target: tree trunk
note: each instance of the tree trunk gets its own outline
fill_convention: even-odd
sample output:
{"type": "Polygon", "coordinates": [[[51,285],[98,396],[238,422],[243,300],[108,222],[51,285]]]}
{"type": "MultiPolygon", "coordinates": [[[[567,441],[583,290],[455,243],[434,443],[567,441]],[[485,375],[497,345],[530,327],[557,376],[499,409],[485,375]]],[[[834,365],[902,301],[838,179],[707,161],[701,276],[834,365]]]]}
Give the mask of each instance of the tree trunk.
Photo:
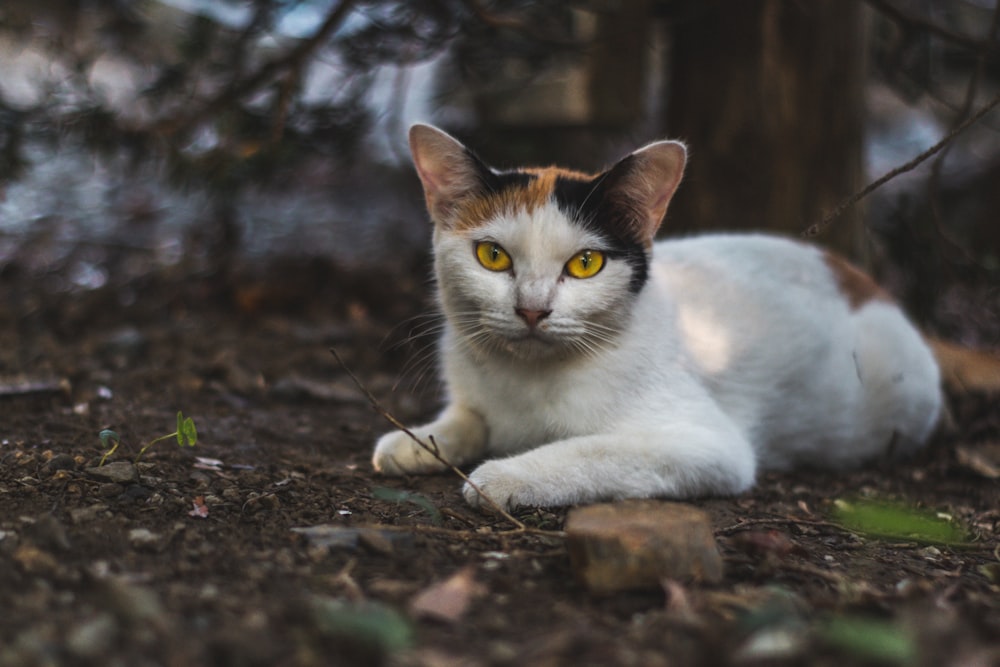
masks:
{"type": "MultiPolygon", "coordinates": [[[[687,175],[672,205],[663,231],[668,235],[710,230],[773,230],[796,235],[861,185],[862,167],[864,48],[864,21],[860,3],[840,0],[810,0],[804,3],[787,0],[687,0],[680,2],[672,24],[670,63],[672,81],[668,91],[668,135],[686,140],[692,149],[687,175]]],[[[854,208],[836,221],[819,241],[857,258],[861,251],[860,212],[854,208]]]]}

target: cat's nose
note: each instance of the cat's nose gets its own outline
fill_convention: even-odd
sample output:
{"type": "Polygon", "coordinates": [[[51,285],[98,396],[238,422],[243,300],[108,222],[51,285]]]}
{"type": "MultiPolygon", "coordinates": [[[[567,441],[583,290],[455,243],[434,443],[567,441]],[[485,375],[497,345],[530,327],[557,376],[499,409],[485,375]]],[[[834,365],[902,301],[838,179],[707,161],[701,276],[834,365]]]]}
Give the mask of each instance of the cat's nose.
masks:
{"type": "Polygon", "coordinates": [[[530,328],[535,328],[539,322],[547,317],[551,314],[552,310],[540,310],[520,308],[515,308],[515,313],[526,322],[530,328]]]}

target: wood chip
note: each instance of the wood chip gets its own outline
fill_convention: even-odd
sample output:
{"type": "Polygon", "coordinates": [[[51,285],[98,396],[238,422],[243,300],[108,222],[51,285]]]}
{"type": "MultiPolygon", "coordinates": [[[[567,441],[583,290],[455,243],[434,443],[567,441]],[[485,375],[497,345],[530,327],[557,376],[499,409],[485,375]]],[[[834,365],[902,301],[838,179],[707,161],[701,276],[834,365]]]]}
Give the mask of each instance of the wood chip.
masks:
{"type": "Polygon", "coordinates": [[[462,569],[447,579],[433,584],[417,594],[410,602],[410,610],[415,616],[430,618],[454,624],[465,614],[473,598],[482,593],[482,586],[475,581],[473,567],[469,566],[462,569]]]}
{"type": "Polygon", "coordinates": [[[716,545],[710,520],[706,513],[690,505],[657,501],[629,501],[590,506],[571,510],[566,523],[567,542],[572,568],[579,579],[593,592],[605,594],[623,590],[660,587],[664,579],[683,581],[718,582],[722,577],[722,561],[716,545]]]}
{"type": "Polygon", "coordinates": [[[32,377],[20,375],[16,376],[0,376],[0,396],[15,396],[42,393],[58,393],[69,394],[71,390],[71,383],[67,378],[53,377],[32,377]]]}

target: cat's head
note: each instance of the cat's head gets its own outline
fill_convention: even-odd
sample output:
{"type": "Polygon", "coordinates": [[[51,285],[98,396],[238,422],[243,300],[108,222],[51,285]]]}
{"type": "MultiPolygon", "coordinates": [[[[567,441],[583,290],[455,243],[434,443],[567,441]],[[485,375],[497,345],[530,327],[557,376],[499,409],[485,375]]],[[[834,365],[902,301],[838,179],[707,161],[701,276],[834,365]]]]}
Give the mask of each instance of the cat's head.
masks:
{"type": "Polygon", "coordinates": [[[462,343],[480,352],[505,354],[522,359],[564,358],[593,353],[611,345],[629,319],[632,302],[647,280],[653,238],[682,175],[686,156],[684,145],[673,141],[654,142],[628,155],[606,171],[594,176],[555,168],[500,171],[488,167],[458,141],[436,128],[417,124],[410,129],[411,150],[434,226],[435,265],[442,304],[462,343]]]}

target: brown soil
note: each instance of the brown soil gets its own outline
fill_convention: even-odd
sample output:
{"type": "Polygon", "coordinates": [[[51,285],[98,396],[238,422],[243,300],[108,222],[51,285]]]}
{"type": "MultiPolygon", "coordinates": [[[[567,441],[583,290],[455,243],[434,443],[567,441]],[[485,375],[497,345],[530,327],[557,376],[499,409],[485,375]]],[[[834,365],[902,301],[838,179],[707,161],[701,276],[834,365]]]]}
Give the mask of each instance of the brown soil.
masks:
{"type": "Polygon", "coordinates": [[[529,532],[467,508],[454,475],[389,480],[374,475],[368,462],[373,439],[387,427],[327,351],[332,345],[386,408],[408,423],[429,416],[439,399],[423,340],[406,340],[428,322],[410,318],[428,310],[420,278],[323,274],[324,288],[292,284],[295,268],[283,267],[252,283],[218,291],[199,281],[152,279],[129,289],[64,295],[42,294],[25,276],[0,276],[5,313],[0,318],[0,529],[0,665],[588,665],[867,664],[1000,665],[1000,484],[990,473],[1000,447],[1000,408],[984,396],[954,398],[955,426],[912,462],[835,475],[816,471],[765,475],[755,490],[740,497],[697,501],[711,515],[726,569],[721,585],[666,581],[661,589],[595,597],[573,578],[560,530],[566,510],[519,512],[529,532]],[[973,534],[970,543],[950,545],[862,536],[843,529],[830,517],[835,501],[860,496],[898,500],[951,517],[973,534]],[[88,471],[102,456],[98,432],[111,427],[123,441],[109,461],[131,462],[142,443],[172,430],[177,409],[196,419],[200,438],[195,448],[180,448],[172,439],[155,444],[138,463],[136,480],[111,481],[88,471]],[[418,593],[468,567],[460,594],[471,606],[444,619],[429,618],[410,606],[418,593]],[[331,532],[333,545],[293,529],[322,525],[380,530],[331,532]],[[408,490],[420,496],[394,497],[384,489],[408,490]],[[437,526],[425,500],[442,514],[437,526]]]}

